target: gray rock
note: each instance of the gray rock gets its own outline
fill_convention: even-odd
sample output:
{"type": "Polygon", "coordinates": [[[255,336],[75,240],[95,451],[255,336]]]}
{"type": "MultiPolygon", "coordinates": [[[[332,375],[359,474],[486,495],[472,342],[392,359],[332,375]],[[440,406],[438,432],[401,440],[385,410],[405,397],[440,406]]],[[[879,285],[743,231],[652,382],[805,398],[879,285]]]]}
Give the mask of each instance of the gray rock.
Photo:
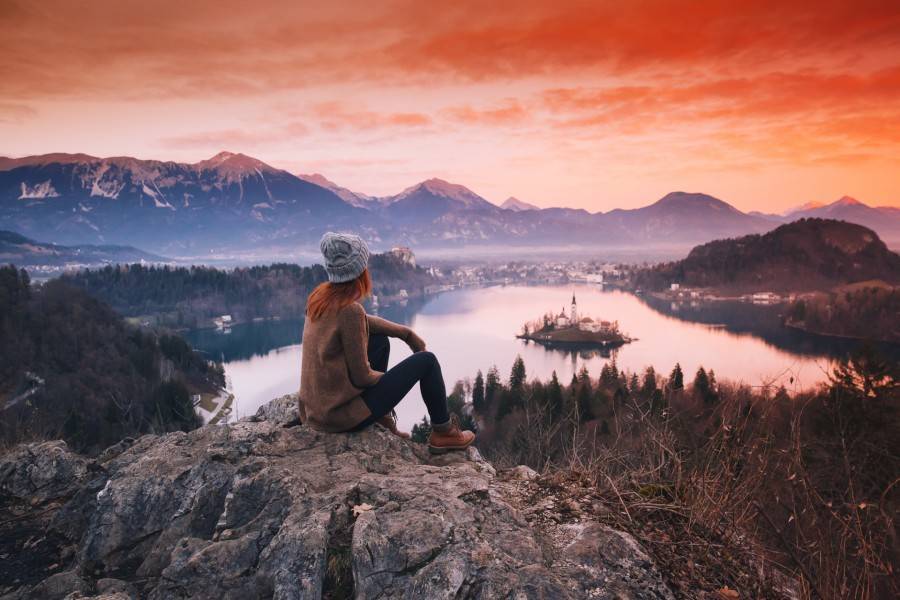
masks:
{"type": "Polygon", "coordinates": [[[122,595],[126,598],[135,599],[139,597],[136,587],[126,581],[110,578],[100,579],[96,582],[96,591],[102,596],[110,597],[118,594],[122,595]]]}
{"type": "Polygon", "coordinates": [[[594,522],[581,522],[560,527],[565,538],[571,540],[562,547],[555,566],[558,571],[577,584],[584,597],[596,598],[604,600],[616,600],[620,598],[667,599],[674,597],[655,568],[651,560],[631,535],[594,522]]]}
{"type": "Polygon", "coordinates": [[[0,493],[12,496],[21,500],[27,500],[33,503],[40,503],[72,493],[79,483],[87,477],[89,460],[71,452],[64,441],[59,440],[18,446],[10,452],[0,457],[0,493]]]}
{"type": "Polygon", "coordinates": [[[107,479],[87,478],[91,463],[52,444],[15,450],[16,460],[0,462],[0,485],[21,494],[95,487],[88,503],[82,498],[76,506],[90,513],[67,534],[80,533],[79,551],[65,571],[15,593],[15,597],[32,597],[37,591],[53,597],[93,593],[110,598],[263,598],[290,599],[336,597],[352,592],[355,598],[672,598],[651,560],[631,537],[595,523],[579,523],[554,531],[541,531],[529,525],[504,495],[519,476],[500,478],[475,449],[432,458],[425,448],[374,427],[356,434],[324,434],[302,426],[289,428],[297,398],[289,396],[273,401],[253,417],[231,425],[205,427],[192,432],[144,437],[107,451],[95,466],[107,479]],[[43,479],[34,469],[36,465],[53,465],[56,472],[43,479]]]}
{"type": "Polygon", "coordinates": [[[502,474],[504,478],[516,480],[515,479],[527,481],[530,480],[535,479],[539,476],[537,472],[531,468],[525,465],[518,465],[518,466],[505,470],[502,474]]]}
{"type": "Polygon", "coordinates": [[[297,394],[289,394],[273,400],[261,406],[253,416],[243,418],[242,421],[256,422],[265,421],[272,423],[283,425],[299,421],[299,408],[297,394]]]}
{"type": "Polygon", "coordinates": [[[88,583],[74,571],[67,571],[54,574],[32,588],[23,598],[39,600],[60,600],[68,596],[73,593],[86,593],[89,589],[88,583]]]}

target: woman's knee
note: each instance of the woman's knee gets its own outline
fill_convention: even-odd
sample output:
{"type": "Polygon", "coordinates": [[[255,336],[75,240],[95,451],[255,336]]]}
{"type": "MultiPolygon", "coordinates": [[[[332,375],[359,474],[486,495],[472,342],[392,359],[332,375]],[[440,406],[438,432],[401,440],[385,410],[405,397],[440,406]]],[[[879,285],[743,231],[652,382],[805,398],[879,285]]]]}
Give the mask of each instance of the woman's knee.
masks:
{"type": "Polygon", "coordinates": [[[434,353],[430,351],[423,351],[416,353],[416,356],[420,356],[421,361],[429,366],[439,365],[438,359],[434,353]]]}

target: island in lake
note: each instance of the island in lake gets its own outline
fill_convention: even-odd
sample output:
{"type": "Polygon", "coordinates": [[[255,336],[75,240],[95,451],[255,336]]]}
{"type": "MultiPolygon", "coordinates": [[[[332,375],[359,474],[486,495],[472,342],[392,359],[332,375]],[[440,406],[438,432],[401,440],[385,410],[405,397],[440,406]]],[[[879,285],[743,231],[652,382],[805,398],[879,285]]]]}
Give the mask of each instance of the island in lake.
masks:
{"type": "Polygon", "coordinates": [[[615,348],[635,340],[620,332],[617,321],[607,321],[579,315],[575,296],[573,293],[570,311],[568,316],[563,308],[556,316],[549,312],[535,322],[525,324],[521,333],[516,338],[534,341],[549,346],[615,348]]]}

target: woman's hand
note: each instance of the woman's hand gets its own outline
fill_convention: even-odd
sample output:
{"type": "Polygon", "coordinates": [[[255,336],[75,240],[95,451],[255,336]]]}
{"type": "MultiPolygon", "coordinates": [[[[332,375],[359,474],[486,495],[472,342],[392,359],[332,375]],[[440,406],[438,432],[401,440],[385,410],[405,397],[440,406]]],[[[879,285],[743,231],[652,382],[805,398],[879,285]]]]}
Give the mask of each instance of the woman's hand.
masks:
{"type": "Polygon", "coordinates": [[[424,351],[426,350],[426,344],[424,340],[417,335],[414,331],[410,330],[410,331],[405,341],[414,353],[424,351]]]}

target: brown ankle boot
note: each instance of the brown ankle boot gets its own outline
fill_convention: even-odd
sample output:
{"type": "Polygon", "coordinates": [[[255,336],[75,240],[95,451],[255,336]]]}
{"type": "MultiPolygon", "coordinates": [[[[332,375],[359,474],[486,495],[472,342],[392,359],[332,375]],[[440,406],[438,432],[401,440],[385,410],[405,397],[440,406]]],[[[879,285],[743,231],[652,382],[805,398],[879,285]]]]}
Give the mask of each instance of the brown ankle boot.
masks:
{"type": "Polygon", "coordinates": [[[429,451],[434,454],[442,454],[454,450],[464,450],[474,442],[476,435],[471,431],[461,429],[456,415],[451,415],[451,419],[447,424],[434,426],[428,441],[429,451]]]}
{"type": "Polygon", "coordinates": [[[410,433],[399,431],[397,427],[396,417],[392,414],[388,414],[375,421],[380,425],[387,429],[395,435],[404,439],[408,439],[411,437],[410,433]]]}

